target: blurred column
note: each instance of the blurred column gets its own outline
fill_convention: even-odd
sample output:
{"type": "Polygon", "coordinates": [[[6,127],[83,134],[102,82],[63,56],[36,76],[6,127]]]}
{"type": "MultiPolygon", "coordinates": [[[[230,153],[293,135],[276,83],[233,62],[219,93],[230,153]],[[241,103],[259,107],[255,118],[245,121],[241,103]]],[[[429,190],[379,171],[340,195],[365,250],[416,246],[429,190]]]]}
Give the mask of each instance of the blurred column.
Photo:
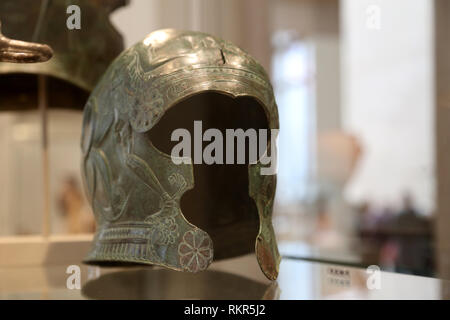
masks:
{"type": "MultiPolygon", "coordinates": [[[[449,40],[450,32],[450,1],[444,0],[435,0],[435,43],[436,101],[436,164],[437,190],[436,234],[437,244],[436,250],[439,275],[443,278],[450,279],[450,259],[449,255],[450,233],[450,138],[450,44],[449,40]]],[[[443,298],[450,298],[450,287],[447,285],[442,288],[443,298]]]]}
{"type": "Polygon", "coordinates": [[[284,30],[288,30],[296,34],[299,39],[310,44],[314,47],[315,71],[315,85],[316,125],[318,132],[330,130],[336,130],[341,128],[340,103],[340,59],[339,28],[339,0],[303,0],[299,1],[291,0],[283,0],[281,1],[271,1],[272,19],[271,28],[273,32],[284,30]]]}
{"type": "MultiPolygon", "coordinates": [[[[15,220],[11,210],[13,194],[13,190],[10,187],[14,178],[12,173],[10,171],[12,160],[13,160],[11,152],[0,152],[0,175],[1,179],[0,190],[0,236],[4,236],[13,235],[14,233],[15,220]]],[[[12,114],[6,114],[4,113],[0,115],[0,145],[4,147],[10,145],[12,128],[13,116],[12,114]]]]}
{"type": "MultiPolygon", "coordinates": [[[[283,0],[270,2],[272,42],[276,48],[276,53],[273,67],[274,83],[280,115],[280,134],[279,147],[280,155],[276,209],[279,220],[277,230],[291,240],[316,237],[317,216],[310,213],[320,212],[321,217],[331,222],[332,227],[327,232],[343,239],[348,234],[347,229],[351,228],[351,215],[341,195],[342,183],[337,184],[330,171],[343,172],[342,167],[338,165],[336,159],[339,155],[333,154],[324,161],[319,144],[321,135],[340,134],[341,124],[340,69],[339,0],[283,0]],[[284,55],[283,61],[279,61],[278,55],[284,55]],[[296,85],[298,89],[288,90],[296,85]],[[308,76],[300,76],[304,72],[308,76]]],[[[333,239],[332,245],[340,246],[333,239]]]]}

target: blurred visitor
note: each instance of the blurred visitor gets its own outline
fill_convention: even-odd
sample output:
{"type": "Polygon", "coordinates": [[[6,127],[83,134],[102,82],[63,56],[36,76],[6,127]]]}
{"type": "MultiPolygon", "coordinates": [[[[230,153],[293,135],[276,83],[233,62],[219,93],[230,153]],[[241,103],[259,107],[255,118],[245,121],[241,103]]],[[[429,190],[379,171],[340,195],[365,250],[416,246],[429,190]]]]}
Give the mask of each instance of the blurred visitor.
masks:
{"type": "Polygon", "coordinates": [[[387,206],[382,210],[377,212],[369,203],[362,204],[359,209],[360,216],[358,228],[361,241],[360,251],[362,252],[363,261],[367,264],[378,264],[386,270],[426,276],[432,276],[433,265],[432,230],[432,221],[424,215],[415,207],[412,195],[406,193],[402,199],[402,207],[397,211],[387,206]]]}

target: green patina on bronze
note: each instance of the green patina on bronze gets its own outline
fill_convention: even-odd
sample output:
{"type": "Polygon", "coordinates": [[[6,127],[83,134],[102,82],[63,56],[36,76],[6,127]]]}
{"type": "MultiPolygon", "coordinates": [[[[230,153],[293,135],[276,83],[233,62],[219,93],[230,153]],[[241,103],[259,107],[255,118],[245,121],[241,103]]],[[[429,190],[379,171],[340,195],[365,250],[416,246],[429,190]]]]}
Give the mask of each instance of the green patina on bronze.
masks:
{"type": "MultiPolygon", "coordinates": [[[[206,269],[213,260],[213,241],[216,237],[216,230],[202,230],[189,222],[182,213],[180,200],[184,193],[194,187],[194,169],[192,164],[174,164],[170,155],[162,152],[154,146],[147,133],[158,123],[168,110],[180,102],[206,92],[215,92],[237,99],[241,97],[251,97],[263,107],[269,129],[279,129],[277,108],[269,79],[262,67],[248,54],[231,43],[203,33],[167,29],[153,32],[146,38],[121,54],[108,69],[90,97],[84,111],[82,142],[82,168],[85,187],[96,218],[98,227],[92,248],[85,260],[86,263],[95,264],[137,263],[158,265],[181,271],[198,272],[206,269]]],[[[260,175],[261,162],[248,166],[248,194],[253,200],[255,215],[259,216],[259,229],[254,247],[261,269],[271,281],[277,278],[280,258],[272,225],[272,210],[276,184],[276,175],[260,175]]],[[[241,251],[214,243],[216,257],[225,258],[244,253],[252,246],[244,246],[241,251]]],[[[227,233],[222,240],[238,243],[240,235],[227,233]]],[[[236,230],[245,225],[243,221],[226,230],[236,230]]],[[[201,216],[212,212],[196,212],[201,216]]]]}

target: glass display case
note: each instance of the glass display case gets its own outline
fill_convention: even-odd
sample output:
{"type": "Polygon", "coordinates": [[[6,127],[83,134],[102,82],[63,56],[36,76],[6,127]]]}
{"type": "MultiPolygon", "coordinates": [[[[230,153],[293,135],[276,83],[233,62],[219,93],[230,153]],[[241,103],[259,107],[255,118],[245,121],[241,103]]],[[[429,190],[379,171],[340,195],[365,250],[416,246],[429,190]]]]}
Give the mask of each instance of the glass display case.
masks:
{"type": "MultiPolygon", "coordinates": [[[[243,0],[79,0],[75,6],[62,1],[1,0],[0,7],[0,159],[0,299],[449,299],[450,189],[448,134],[449,25],[450,7],[444,0],[378,0],[275,1],[243,0]],[[162,162],[154,164],[144,156],[152,147],[161,158],[169,158],[174,129],[197,120],[205,120],[209,128],[279,129],[276,179],[252,179],[252,161],[244,163],[245,168],[209,169],[208,165],[193,163],[191,169],[169,169],[162,162]],[[174,262],[182,254],[178,245],[157,242],[175,235],[194,248],[194,244],[183,238],[192,226],[192,233],[204,228],[216,255],[209,268],[195,275],[163,268],[190,271],[174,262]],[[124,237],[142,245],[142,257],[149,252],[146,244],[166,259],[145,261],[146,265],[132,265],[120,258],[123,250],[113,245],[124,237]],[[144,212],[176,208],[185,213],[186,229],[171,229],[169,221],[144,218],[144,212]],[[101,241],[112,242],[108,260],[85,265],[87,253],[101,241]],[[105,211],[111,201],[111,208],[131,208],[132,226],[105,211]],[[145,136],[152,146],[130,153],[136,135],[145,136]],[[122,159],[107,174],[104,158],[122,159]],[[136,191],[142,182],[142,198],[132,196],[129,205],[123,196],[136,191]],[[152,115],[139,124],[132,110],[152,115]],[[88,158],[85,145],[88,139],[89,151],[93,144],[99,154],[88,158]],[[168,113],[167,100],[185,111],[168,113]],[[167,112],[167,121],[160,120],[160,108],[167,112]],[[274,281],[279,254],[280,262],[278,280],[274,281]],[[142,230],[131,228],[140,222],[147,224],[142,230]],[[114,237],[102,229],[113,226],[114,237]],[[252,180],[262,190],[255,195],[252,180]],[[235,113],[226,109],[231,106],[242,109],[235,113]],[[195,98],[197,91],[210,94],[195,98]],[[204,66],[208,71],[192,75],[204,66]],[[258,106],[266,118],[259,119],[258,106]],[[204,178],[209,171],[215,175],[210,179],[204,178]],[[228,91],[221,97],[224,83],[228,91]],[[203,80],[212,74],[211,83],[203,80]]],[[[253,147],[248,138],[247,151],[253,147]]]]}

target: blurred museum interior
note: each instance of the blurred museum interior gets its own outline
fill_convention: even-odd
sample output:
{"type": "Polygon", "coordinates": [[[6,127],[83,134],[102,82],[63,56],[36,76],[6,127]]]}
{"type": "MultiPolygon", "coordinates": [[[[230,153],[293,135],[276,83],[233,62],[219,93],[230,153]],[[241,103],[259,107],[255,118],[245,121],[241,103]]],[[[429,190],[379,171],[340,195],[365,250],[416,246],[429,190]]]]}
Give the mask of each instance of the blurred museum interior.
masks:
{"type": "MultiPolygon", "coordinates": [[[[278,182],[274,212],[274,224],[281,254],[288,257],[345,263],[356,266],[378,265],[384,270],[426,276],[450,277],[450,45],[450,2],[443,0],[244,0],[134,0],[111,14],[112,23],[123,36],[126,48],[141,40],[152,31],[163,28],[187,29],[207,32],[234,42],[255,57],[270,74],[279,110],[280,121],[278,182]]],[[[0,237],[7,239],[42,235],[91,234],[95,229],[94,217],[84,195],[79,166],[82,112],[61,107],[49,110],[45,136],[40,111],[0,111],[0,237]],[[44,135],[49,143],[41,143],[44,135]],[[47,179],[43,171],[48,170],[47,179]]],[[[5,86],[0,89],[0,101],[5,86]]]]}

